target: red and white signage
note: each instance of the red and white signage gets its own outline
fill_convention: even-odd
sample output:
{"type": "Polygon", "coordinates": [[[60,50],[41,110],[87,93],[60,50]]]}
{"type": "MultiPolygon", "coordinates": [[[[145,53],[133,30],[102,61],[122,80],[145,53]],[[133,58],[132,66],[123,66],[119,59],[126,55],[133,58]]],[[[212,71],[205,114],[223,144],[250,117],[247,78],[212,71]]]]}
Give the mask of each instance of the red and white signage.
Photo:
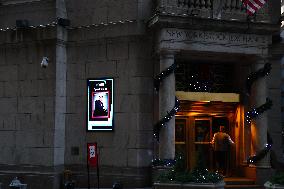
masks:
{"type": "Polygon", "coordinates": [[[87,150],[88,160],[88,164],[93,167],[97,167],[98,161],[97,145],[97,143],[89,143],[87,144],[87,148],[88,152],[87,150]]]}

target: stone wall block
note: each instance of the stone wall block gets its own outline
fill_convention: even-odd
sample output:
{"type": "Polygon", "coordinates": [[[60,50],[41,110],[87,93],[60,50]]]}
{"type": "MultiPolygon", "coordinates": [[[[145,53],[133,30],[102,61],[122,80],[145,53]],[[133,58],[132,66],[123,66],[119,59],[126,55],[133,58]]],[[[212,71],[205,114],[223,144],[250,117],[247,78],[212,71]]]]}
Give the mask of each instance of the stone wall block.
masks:
{"type": "Polygon", "coordinates": [[[153,108],[152,101],[153,97],[152,93],[151,95],[146,94],[148,95],[140,94],[142,95],[137,95],[137,97],[139,100],[135,102],[138,103],[138,112],[145,113],[151,113],[153,108]]]}
{"type": "Polygon", "coordinates": [[[41,97],[21,97],[19,98],[18,99],[18,112],[21,113],[43,113],[44,109],[44,105],[43,101],[41,97]]]}
{"type": "Polygon", "coordinates": [[[0,130],[0,137],[1,141],[0,145],[1,147],[5,146],[10,147],[14,147],[16,144],[15,137],[16,139],[15,135],[16,137],[15,131],[8,130],[4,131],[6,130],[0,130]]]}
{"type": "Polygon", "coordinates": [[[278,78],[281,77],[281,65],[279,61],[280,60],[275,60],[270,62],[272,66],[272,68],[270,74],[267,76],[266,76],[268,80],[267,84],[269,87],[270,88],[280,88],[281,84],[281,80],[278,78]]]}
{"type": "Polygon", "coordinates": [[[95,24],[103,22],[106,23],[108,22],[108,7],[106,5],[102,4],[101,5],[101,6],[93,8],[94,9],[89,9],[88,12],[90,20],[89,19],[87,24],[91,24],[95,23],[95,24]]]}
{"type": "Polygon", "coordinates": [[[20,130],[24,131],[31,130],[36,130],[34,129],[47,131],[50,130],[54,130],[54,112],[46,112],[44,113],[40,113],[24,114],[26,113],[21,114],[17,114],[17,129],[20,130]]]}
{"type": "Polygon", "coordinates": [[[153,5],[153,1],[149,0],[138,0],[138,19],[147,20],[152,16],[153,5]]]}
{"type": "Polygon", "coordinates": [[[153,81],[153,66],[154,62],[152,60],[145,58],[133,58],[128,60],[130,68],[129,70],[130,72],[130,76],[137,77],[151,77],[153,81]]]}
{"type": "MultiPolygon", "coordinates": [[[[38,91],[39,96],[44,97],[53,97],[55,94],[55,80],[53,79],[47,79],[43,80],[38,80],[35,82],[33,83],[37,83],[38,91]]],[[[62,88],[64,87],[63,85],[62,88]]],[[[34,85],[33,87],[35,87],[34,85]]]]}
{"type": "Polygon", "coordinates": [[[127,153],[128,157],[128,161],[127,163],[129,167],[147,167],[151,165],[151,162],[153,157],[152,150],[148,149],[128,149],[127,153]]]}
{"type": "Polygon", "coordinates": [[[268,128],[269,132],[281,133],[282,132],[282,128],[281,124],[278,123],[281,123],[281,115],[280,113],[276,115],[270,114],[268,116],[268,128]]]}
{"type": "Polygon", "coordinates": [[[18,78],[17,73],[18,75],[18,69],[17,65],[3,65],[1,66],[0,67],[0,81],[16,81],[18,78]]]}
{"type": "Polygon", "coordinates": [[[6,81],[8,82],[4,82],[4,97],[17,97],[19,95],[18,86],[18,84],[19,86],[18,81],[6,81]]]}
{"type": "Polygon", "coordinates": [[[123,9],[123,14],[122,19],[136,20],[138,16],[138,0],[124,0],[123,5],[124,6],[123,9]]]}
{"type": "Polygon", "coordinates": [[[67,83],[67,94],[65,94],[69,97],[79,97],[83,98],[82,97],[87,95],[87,80],[85,79],[81,80],[77,80],[73,79],[74,80],[68,80],[67,83]]]}
{"type": "Polygon", "coordinates": [[[9,113],[7,114],[0,114],[0,131],[5,130],[9,130],[11,131],[16,130],[16,125],[17,121],[16,118],[17,118],[15,114],[11,114],[9,113]]]}
{"type": "Polygon", "coordinates": [[[130,112],[137,112],[139,107],[139,100],[137,96],[133,95],[117,95],[117,96],[114,103],[115,103],[114,106],[115,112],[125,113],[130,112]]]}
{"type": "Polygon", "coordinates": [[[140,38],[137,40],[129,42],[129,58],[131,59],[140,58],[145,59],[145,57],[151,57],[152,55],[153,49],[149,47],[151,43],[150,37],[147,38],[143,37],[145,38],[140,38]]]}
{"type": "MultiPolygon", "coordinates": [[[[108,9],[109,11],[107,17],[108,15],[108,21],[115,21],[122,20],[124,15],[123,15],[125,10],[124,9],[124,2],[122,1],[112,1],[108,3],[108,9]]],[[[128,9],[127,11],[129,11],[128,9]]]]}
{"type": "Polygon", "coordinates": [[[38,128],[43,128],[45,130],[52,130],[53,132],[54,128],[55,118],[55,114],[52,112],[47,112],[43,114],[39,114],[35,115],[34,114],[31,116],[32,126],[38,128]]]}
{"type": "MultiPolygon", "coordinates": [[[[272,105],[271,109],[268,110],[268,115],[280,115],[281,109],[281,91],[278,87],[278,89],[270,89],[268,93],[268,97],[272,100],[273,105],[272,105]]],[[[263,103],[265,103],[264,101],[263,103]]]]}
{"type": "Polygon", "coordinates": [[[17,131],[16,130],[14,139],[18,147],[20,146],[23,147],[44,147],[44,134],[43,130],[30,130],[28,131],[17,131]]]}
{"type": "MultiPolygon", "coordinates": [[[[32,114],[18,113],[16,116],[16,130],[28,130],[30,128],[34,129],[32,128],[34,128],[31,123],[32,119],[32,114]]],[[[37,123],[37,126],[41,125],[37,123]]]]}
{"type": "Polygon", "coordinates": [[[132,116],[136,117],[134,116],[137,114],[129,113],[116,113],[115,116],[115,130],[116,132],[113,139],[113,146],[117,146],[115,145],[118,144],[126,148],[132,145],[135,145],[136,141],[137,140],[132,137],[137,135],[137,127],[135,122],[135,118],[132,119],[132,116]],[[131,140],[134,139],[135,139],[135,140],[131,140]]]}
{"type": "Polygon", "coordinates": [[[123,40],[108,40],[107,43],[107,59],[110,60],[117,60],[128,59],[129,57],[128,50],[128,42],[123,40]]]}
{"type": "Polygon", "coordinates": [[[40,62],[39,61],[38,65],[34,64],[19,64],[18,67],[18,80],[24,81],[25,80],[36,80],[37,78],[37,74],[38,74],[37,70],[37,66],[40,66],[40,62]]]}
{"type": "Polygon", "coordinates": [[[22,157],[22,161],[19,163],[25,164],[42,165],[47,166],[51,166],[53,161],[53,148],[43,147],[45,148],[26,148],[27,152],[27,154],[22,156],[21,155],[20,153],[17,155],[22,157]]]}
{"type": "Polygon", "coordinates": [[[10,113],[14,113],[17,112],[17,98],[0,98],[0,114],[10,113]]]}
{"type": "MultiPolygon", "coordinates": [[[[69,44],[71,45],[67,45],[67,60],[68,64],[80,64],[84,62],[85,60],[86,62],[86,54],[81,52],[86,52],[87,47],[85,45],[81,45],[69,44]]],[[[77,36],[79,31],[77,32],[73,32],[77,34],[74,36],[77,36]]],[[[70,35],[72,36],[73,31],[72,33],[71,31],[70,35]]]]}
{"type": "Polygon", "coordinates": [[[67,69],[67,80],[73,80],[71,79],[81,80],[86,78],[85,64],[68,64],[67,69]]]}
{"type": "MultiPolygon", "coordinates": [[[[16,46],[12,46],[9,48],[7,48],[6,55],[6,61],[8,65],[15,65],[20,63],[21,62],[25,62],[25,59],[20,59],[23,58],[24,50],[23,48],[20,48],[16,46]]],[[[10,36],[12,36],[11,34],[10,36]]]]}
{"type": "Polygon", "coordinates": [[[0,83],[0,98],[4,97],[4,89],[5,83],[6,82],[2,81],[0,83]]]}
{"type": "MultiPolygon", "coordinates": [[[[86,143],[88,142],[92,142],[96,141],[99,146],[103,148],[112,148],[114,144],[114,134],[115,136],[114,132],[107,132],[103,133],[95,132],[87,132],[86,135],[86,143]]],[[[116,131],[116,128],[115,129],[116,131]]]]}
{"type": "Polygon", "coordinates": [[[66,2],[67,7],[68,15],[72,21],[72,25],[86,25],[94,23],[99,23],[102,21],[106,22],[107,20],[107,1],[103,0],[103,1],[96,0],[94,1],[86,0],[79,2],[75,0],[71,0],[71,1],[66,2]],[[84,5],[90,5],[88,6],[82,6],[84,5]]]}
{"type": "MultiPolygon", "coordinates": [[[[65,163],[68,164],[81,164],[85,163],[85,156],[81,155],[83,154],[83,148],[86,148],[86,144],[87,146],[85,139],[86,131],[82,125],[76,124],[77,128],[72,130],[70,129],[69,128],[66,132],[65,139],[65,163]],[[79,154],[77,155],[72,154],[71,149],[73,147],[78,147],[79,149],[79,154]]],[[[68,124],[68,123],[66,125],[70,126],[68,124]]]]}
{"type": "Polygon", "coordinates": [[[16,116],[17,120],[16,121],[16,127],[18,131],[28,131],[41,130],[47,131],[54,130],[54,112],[46,112],[44,113],[39,113],[41,114],[33,113],[18,113],[16,116]]]}
{"type": "Polygon", "coordinates": [[[104,148],[100,149],[100,164],[102,165],[111,166],[120,167],[127,166],[127,157],[128,159],[127,149],[120,146],[121,145],[117,145],[112,148],[104,148]],[[114,156],[115,153],[115,158],[114,156]]]}
{"type": "Polygon", "coordinates": [[[4,48],[0,48],[0,65],[5,65],[6,63],[6,49],[4,48]]]}
{"type": "MultiPolygon", "coordinates": [[[[77,131],[79,132],[83,131],[85,132],[86,130],[86,114],[82,112],[78,112],[80,113],[67,113],[66,116],[66,124],[68,127],[67,134],[70,130],[70,132],[77,131]]],[[[69,104],[67,101],[67,105],[69,104]]],[[[85,135],[87,133],[83,134],[85,135]]]]}
{"type": "Polygon", "coordinates": [[[145,131],[152,131],[153,129],[153,124],[154,126],[153,119],[153,114],[151,113],[138,113],[138,130],[145,131]]]}
{"type": "Polygon", "coordinates": [[[128,60],[118,60],[117,62],[116,60],[117,66],[117,74],[119,79],[121,78],[125,79],[129,79],[130,75],[130,74],[132,71],[132,69],[134,69],[132,65],[136,63],[135,62],[128,60]]]}
{"type": "Polygon", "coordinates": [[[137,143],[136,148],[142,148],[146,149],[144,148],[151,149],[153,146],[153,132],[151,131],[143,131],[145,132],[140,131],[137,136],[137,143]]]}
{"type": "Polygon", "coordinates": [[[80,114],[84,114],[84,115],[81,116],[84,116],[85,115],[86,109],[86,104],[85,106],[83,105],[87,103],[86,102],[86,98],[81,97],[83,96],[79,96],[77,97],[67,97],[67,113],[71,113],[73,114],[75,113],[80,114]]]}
{"type": "Polygon", "coordinates": [[[105,62],[88,62],[86,66],[87,67],[86,72],[87,72],[86,77],[88,78],[92,78],[109,77],[116,77],[116,73],[117,65],[116,61],[109,61],[105,62]]]}
{"type": "Polygon", "coordinates": [[[270,133],[270,135],[273,141],[272,149],[277,149],[282,148],[282,137],[281,133],[270,133]]]}
{"type": "MultiPolygon", "coordinates": [[[[39,84],[37,80],[20,80],[22,81],[18,81],[18,83],[14,84],[14,85],[13,89],[17,91],[18,89],[18,92],[19,96],[23,97],[38,96],[39,96],[39,84]]],[[[10,83],[10,85],[8,84],[10,87],[11,85],[10,83]]],[[[18,93],[14,94],[17,95],[17,94],[18,93]]]]}
{"type": "Polygon", "coordinates": [[[15,162],[15,155],[14,157],[15,151],[15,147],[13,146],[2,146],[0,147],[1,153],[0,160],[0,164],[14,164],[15,162]]]}
{"type": "Polygon", "coordinates": [[[54,141],[54,132],[46,130],[43,131],[43,135],[42,142],[44,147],[51,147],[49,148],[53,147],[54,141]]]}
{"type": "Polygon", "coordinates": [[[144,94],[148,95],[149,94],[153,94],[154,90],[153,83],[153,78],[151,77],[131,77],[130,80],[130,93],[133,94],[144,94]]]}
{"type": "Polygon", "coordinates": [[[21,3],[17,6],[13,5],[7,6],[1,6],[0,9],[1,14],[2,12],[5,13],[1,15],[3,19],[1,22],[0,26],[1,28],[10,27],[10,28],[15,26],[15,20],[21,18],[27,19],[31,25],[37,25],[49,23],[55,20],[54,3],[55,2],[49,1],[40,1],[42,2],[38,2],[28,3],[28,7],[26,3],[21,3]]]}
{"type": "Polygon", "coordinates": [[[107,50],[106,41],[104,40],[100,40],[99,42],[94,45],[89,45],[86,50],[85,52],[80,52],[85,54],[86,51],[87,53],[87,57],[88,61],[92,63],[93,62],[102,61],[106,61],[107,55],[106,56],[107,50]]]}
{"type": "Polygon", "coordinates": [[[43,99],[44,103],[44,114],[47,113],[54,113],[55,111],[55,101],[54,97],[46,97],[43,99]]]}
{"type": "Polygon", "coordinates": [[[131,89],[129,85],[130,83],[130,78],[126,76],[118,76],[120,77],[116,79],[115,82],[114,89],[115,87],[116,94],[121,95],[133,95],[130,93],[130,89],[131,89]]]}

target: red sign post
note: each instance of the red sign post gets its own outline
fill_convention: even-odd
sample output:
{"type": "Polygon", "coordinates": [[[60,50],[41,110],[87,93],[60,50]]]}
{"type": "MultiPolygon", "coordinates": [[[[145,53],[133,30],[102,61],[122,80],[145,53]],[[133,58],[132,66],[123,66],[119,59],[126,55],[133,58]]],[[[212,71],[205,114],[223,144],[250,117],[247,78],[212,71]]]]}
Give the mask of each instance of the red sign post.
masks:
{"type": "Polygon", "coordinates": [[[90,182],[89,173],[89,169],[90,165],[92,167],[96,167],[97,169],[98,188],[99,189],[99,171],[98,158],[98,154],[97,143],[87,143],[87,161],[88,177],[88,189],[90,189],[90,182]]]}
{"type": "Polygon", "coordinates": [[[89,143],[87,144],[88,150],[88,162],[89,166],[93,167],[97,167],[98,161],[97,145],[97,143],[89,143]]]}

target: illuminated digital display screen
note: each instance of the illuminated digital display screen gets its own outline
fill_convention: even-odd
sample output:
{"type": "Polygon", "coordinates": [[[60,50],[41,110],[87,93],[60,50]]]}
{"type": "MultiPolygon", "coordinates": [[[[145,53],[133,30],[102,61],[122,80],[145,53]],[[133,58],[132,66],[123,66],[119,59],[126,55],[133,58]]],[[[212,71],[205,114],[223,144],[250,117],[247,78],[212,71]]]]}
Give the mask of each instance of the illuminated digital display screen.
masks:
{"type": "Polygon", "coordinates": [[[113,130],[113,118],[114,114],[113,103],[113,79],[111,78],[104,79],[106,78],[102,79],[88,79],[87,82],[87,90],[88,100],[87,105],[88,103],[87,112],[87,131],[96,131],[100,130],[102,131],[113,130]]]}

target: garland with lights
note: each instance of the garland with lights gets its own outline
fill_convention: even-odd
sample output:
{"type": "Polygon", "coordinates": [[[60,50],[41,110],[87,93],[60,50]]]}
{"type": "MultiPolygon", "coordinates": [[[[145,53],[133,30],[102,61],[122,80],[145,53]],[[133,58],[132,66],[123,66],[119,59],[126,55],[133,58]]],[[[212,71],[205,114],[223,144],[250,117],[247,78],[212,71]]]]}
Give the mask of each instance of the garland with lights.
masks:
{"type": "Polygon", "coordinates": [[[160,84],[162,81],[164,79],[169,75],[174,72],[177,67],[176,63],[173,63],[172,65],[165,70],[163,71],[155,77],[154,82],[154,87],[157,92],[159,89],[160,84]]]}
{"type": "Polygon", "coordinates": [[[180,104],[179,100],[175,97],[175,105],[173,109],[169,112],[168,112],[166,116],[160,120],[159,121],[154,127],[154,138],[156,138],[159,142],[159,135],[161,128],[165,126],[168,121],[176,114],[179,108],[180,104]]]}
{"type": "Polygon", "coordinates": [[[176,160],[172,159],[156,159],[152,160],[152,166],[156,167],[156,166],[171,167],[172,167],[176,164],[176,160]]]}
{"type": "Polygon", "coordinates": [[[257,155],[251,156],[247,159],[247,163],[250,164],[252,164],[264,158],[271,149],[272,147],[273,142],[271,137],[269,133],[267,133],[267,143],[264,148],[260,151],[259,151],[257,155]]]}
{"type": "MultiPolygon", "coordinates": [[[[170,121],[172,118],[177,112],[179,108],[180,104],[180,103],[176,96],[175,99],[175,104],[173,108],[169,111],[165,117],[158,121],[158,122],[154,127],[154,131],[153,135],[156,140],[159,141],[159,135],[161,128],[165,126],[168,121],[170,121]]],[[[154,78],[154,87],[157,92],[159,89],[160,84],[162,81],[163,80],[171,74],[173,74],[175,70],[177,67],[176,63],[173,63],[172,65],[165,70],[163,71],[154,78]]]]}
{"type": "MultiPolygon", "coordinates": [[[[269,74],[271,70],[271,65],[270,63],[266,63],[263,68],[259,69],[257,72],[251,73],[249,77],[247,78],[246,87],[247,85],[248,94],[250,94],[251,87],[254,81],[261,77],[263,77],[269,74]]],[[[263,149],[259,151],[256,155],[251,156],[247,159],[247,163],[249,164],[253,164],[262,159],[266,156],[271,149],[272,147],[273,142],[271,137],[270,136],[269,132],[267,132],[267,143],[263,149]]],[[[250,111],[246,113],[246,120],[250,125],[252,119],[256,118],[259,115],[271,108],[273,104],[272,105],[272,100],[271,100],[268,98],[266,98],[266,100],[265,104],[264,104],[259,107],[255,108],[250,111]]]]}
{"type": "Polygon", "coordinates": [[[256,72],[251,73],[247,79],[246,84],[247,90],[250,95],[251,87],[254,81],[261,77],[263,77],[269,74],[271,70],[271,65],[270,63],[266,63],[263,68],[260,69],[256,72]]]}
{"type": "Polygon", "coordinates": [[[265,104],[264,104],[259,107],[255,108],[250,111],[246,113],[246,121],[249,123],[251,123],[251,119],[255,118],[260,114],[261,114],[271,108],[273,104],[272,105],[272,100],[271,100],[268,98],[266,98],[266,100],[265,104]]]}

